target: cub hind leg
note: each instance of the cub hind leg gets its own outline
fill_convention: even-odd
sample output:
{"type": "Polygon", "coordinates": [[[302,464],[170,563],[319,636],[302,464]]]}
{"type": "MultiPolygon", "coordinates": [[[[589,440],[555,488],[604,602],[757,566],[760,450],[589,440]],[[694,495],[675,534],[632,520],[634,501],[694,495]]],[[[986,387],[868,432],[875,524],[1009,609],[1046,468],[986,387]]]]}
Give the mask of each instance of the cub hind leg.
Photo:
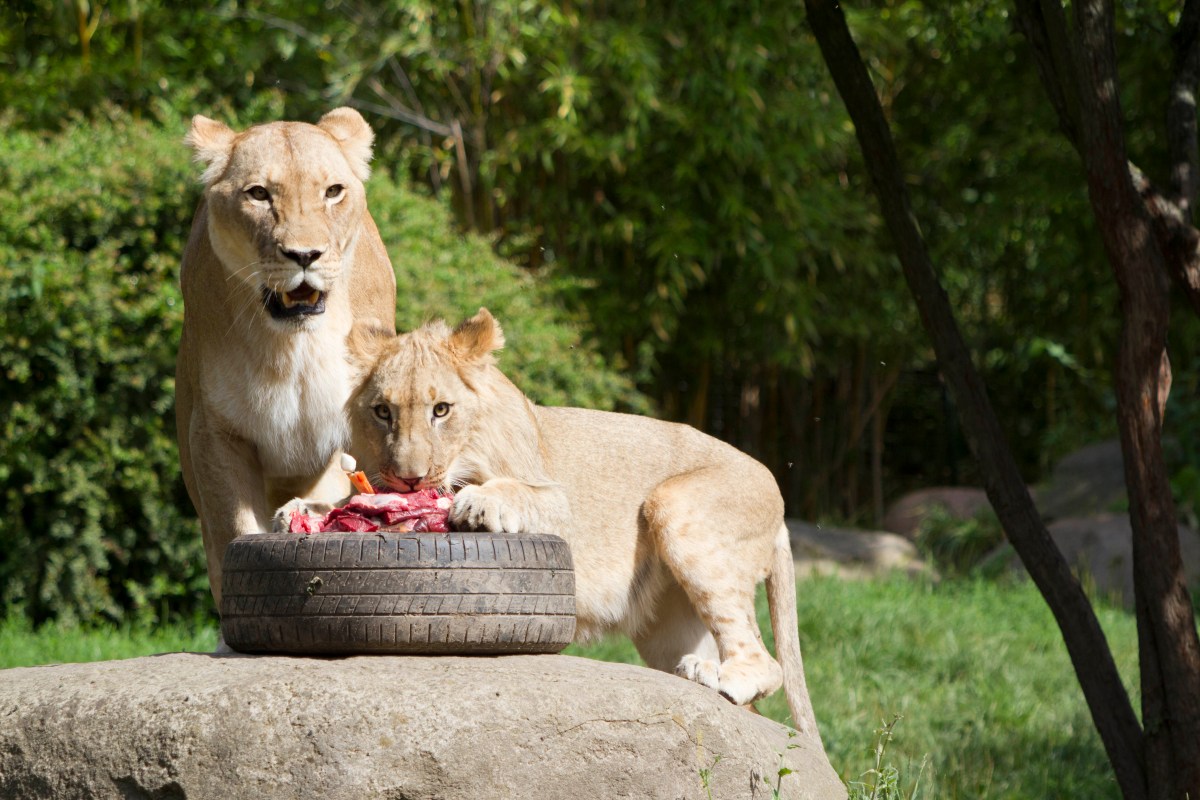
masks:
{"type": "MultiPolygon", "coordinates": [[[[748,704],[777,690],[782,684],[782,669],[764,646],[757,623],[754,604],[756,585],[768,575],[774,538],[782,518],[782,501],[767,469],[747,458],[744,463],[712,466],[675,476],[656,486],[642,507],[659,556],[677,581],[694,617],[707,630],[716,646],[716,657],[702,639],[682,652],[672,669],[678,674],[714,688],[736,704],[748,704]]],[[[681,630],[669,630],[670,621],[687,626],[688,614],[665,607],[668,616],[653,626],[665,641],[688,642],[688,637],[681,630]]]]}

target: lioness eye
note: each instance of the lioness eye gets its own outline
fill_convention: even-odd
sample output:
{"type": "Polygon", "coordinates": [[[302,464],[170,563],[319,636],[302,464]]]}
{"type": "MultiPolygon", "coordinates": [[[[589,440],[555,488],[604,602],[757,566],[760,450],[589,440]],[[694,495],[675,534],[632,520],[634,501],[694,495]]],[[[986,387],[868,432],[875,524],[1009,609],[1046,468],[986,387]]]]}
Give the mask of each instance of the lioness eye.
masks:
{"type": "Polygon", "coordinates": [[[327,198],[332,199],[339,197],[344,191],[344,186],[340,184],[334,184],[327,188],[325,195],[327,198]]]}
{"type": "Polygon", "coordinates": [[[247,189],[246,192],[252,199],[260,201],[265,201],[270,199],[270,193],[264,186],[256,185],[247,189]]]}
{"type": "Polygon", "coordinates": [[[435,418],[445,417],[449,412],[451,407],[449,403],[443,402],[438,402],[433,408],[433,414],[435,418]]]}
{"type": "Polygon", "coordinates": [[[390,408],[385,404],[381,404],[374,405],[373,410],[376,417],[381,420],[386,422],[390,422],[391,418],[390,408]]]}

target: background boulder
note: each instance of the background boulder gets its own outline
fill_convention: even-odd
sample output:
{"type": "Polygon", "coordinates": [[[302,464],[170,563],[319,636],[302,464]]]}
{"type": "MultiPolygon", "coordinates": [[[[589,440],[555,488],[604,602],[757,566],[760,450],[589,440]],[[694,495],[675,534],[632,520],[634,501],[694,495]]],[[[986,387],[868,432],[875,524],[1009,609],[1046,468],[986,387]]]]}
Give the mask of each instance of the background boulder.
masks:
{"type": "Polygon", "coordinates": [[[897,570],[909,575],[932,574],[931,568],[921,559],[915,545],[903,537],[893,533],[869,531],[815,524],[794,519],[786,519],[798,577],[829,575],[852,579],[862,579],[880,576],[897,570]]]}
{"type": "MultiPolygon", "coordinates": [[[[1057,520],[1048,526],[1049,533],[1068,562],[1096,594],[1132,610],[1134,602],[1132,556],[1132,528],[1128,513],[1103,513],[1057,520]]],[[[1190,588],[1200,585],[1200,533],[1180,524],[1179,531],[1181,556],[1184,568],[1184,577],[1190,588]]],[[[1009,557],[1012,569],[1025,572],[1019,560],[1014,554],[1009,557]]]]}
{"type": "Polygon", "coordinates": [[[789,735],[787,728],[727,702],[713,691],[679,678],[639,667],[563,656],[302,658],[173,654],[120,661],[12,669],[0,676],[0,797],[109,798],[324,798],[414,800],[461,798],[770,798],[777,780],[783,797],[842,798],[847,794],[815,736],[789,735]]]}
{"type": "Polygon", "coordinates": [[[1054,520],[1109,511],[1125,502],[1126,492],[1122,453],[1119,440],[1111,439],[1083,447],[1069,454],[1056,464],[1047,480],[1036,492],[1037,507],[1044,519],[1054,520]]]}
{"type": "Polygon", "coordinates": [[[940,507],[949,515],[956,518],[969,519],[990,506],[984,490],[970,487],[944,487],[918,489],[901,496],[888,509],[883,520],[883,529],[911,540],[916,538],[921,522],[930,514],[932,509],[940,507]]]}

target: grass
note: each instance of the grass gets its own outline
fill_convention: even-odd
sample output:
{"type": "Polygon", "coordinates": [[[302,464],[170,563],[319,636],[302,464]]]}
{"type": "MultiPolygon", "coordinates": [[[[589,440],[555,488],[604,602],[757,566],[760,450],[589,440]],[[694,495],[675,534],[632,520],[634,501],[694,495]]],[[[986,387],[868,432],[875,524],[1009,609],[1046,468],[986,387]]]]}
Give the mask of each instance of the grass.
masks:
{"type": "Polygon", "coordinates": [[[216,647],[217,631],[215,624],[158,626],[152,629],[127,626],[103,626],[87,628],[49,625],[33,630],[25,620],[13,617],[0,624],[0,668],[123,659],[158,653],[185,651],[209,652],[216,647]]]}
{"type": "MultiPolygon", "coordinates": [[[[874,797],[909,798],[915,785],[920,798],[1034,798],[1059,797],[1118,798],[1119,794],[1052,617],[1033,586],[968,580],[948,581],[938,585],[898,578],[859,583],[816,578],[799,584],[798,601],[807,678],[826,750],[843,780],[852,785],[852,796],[868,798],[879,781],[887,783],[874,797]]],[[[161,628],[151,631],[128,628],[87,629],[46,627],[36,631],[11,618],[0,627],[0,667],[120,658],[180,650],[211,650],[216,630],[210,626],[161,628]]],[[[1098,612],[1127,685],[1136,685],[1136,631],[1131,614],[1102,606],[1098,612]]],[[[637,654],[625,640],[614,639],[584,648],[572,645],[566,652],[604,660],[638,663],[637,654]]],[[[758,705],[764,715],[787,722],[786,700],[778,693],[758,705]]],[[[765,609],[760,601],[760,625],[769,632],[765,609]]]]}

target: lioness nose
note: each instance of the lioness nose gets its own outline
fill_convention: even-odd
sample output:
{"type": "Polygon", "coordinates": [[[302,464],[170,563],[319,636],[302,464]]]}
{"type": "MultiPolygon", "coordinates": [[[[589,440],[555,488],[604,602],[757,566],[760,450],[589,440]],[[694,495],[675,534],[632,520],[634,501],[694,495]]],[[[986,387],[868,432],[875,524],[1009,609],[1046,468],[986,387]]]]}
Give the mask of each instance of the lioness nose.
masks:
{"type": "Polygon", "coordinates": [[[320,257],[323,251],[318,249],[302,250],[292,250],[281,248],[283,255],[299,264],[302,268],[306,268],[320,257]]]}

